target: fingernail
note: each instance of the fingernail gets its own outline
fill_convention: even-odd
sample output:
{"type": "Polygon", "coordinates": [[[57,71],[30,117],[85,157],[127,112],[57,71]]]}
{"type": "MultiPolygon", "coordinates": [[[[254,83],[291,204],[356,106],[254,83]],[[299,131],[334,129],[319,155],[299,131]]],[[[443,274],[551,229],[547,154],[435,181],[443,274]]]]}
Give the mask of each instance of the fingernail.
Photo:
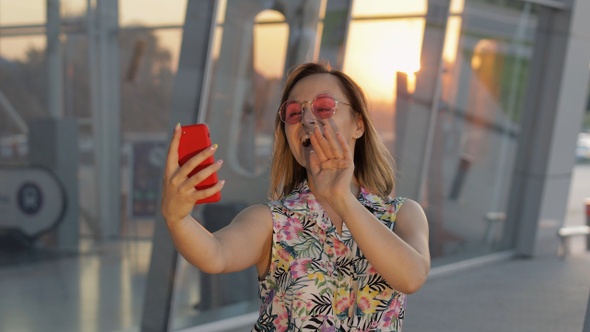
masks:
{"type": "Polygon", "coordinates": [[[176,125],[174,130],[176,131],[180,129],[181,125],[179,121],[176,125]]]}
{"type": "Polygon", "coordinates": [[[219,181],[222,187],[224,186],[225,182],[225,180],[220,180],[222,181],[219,181]]]}
{"type": "Polygon", "coordinates": [[[218,148],[218,144],[213,144],[215,145],[212,145],[210,149],[212,150],[216,150],[218,148]]]}
{"type": "Polygon", "coordinates": [[[217,161],[217,164],[222,165],[223,164],[223,160],[221,159],[217,161]]]}

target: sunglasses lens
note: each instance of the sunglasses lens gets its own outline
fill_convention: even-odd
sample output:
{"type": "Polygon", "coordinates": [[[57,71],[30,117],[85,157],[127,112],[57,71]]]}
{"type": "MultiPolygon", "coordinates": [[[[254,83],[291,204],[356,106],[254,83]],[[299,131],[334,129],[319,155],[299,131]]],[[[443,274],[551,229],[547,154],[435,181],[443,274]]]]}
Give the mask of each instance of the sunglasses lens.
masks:
{"type": "Polygon", "coordinates": [[[325,119],[330,117],[334,114],[336,105],[334,98],[328,95],[322,95],[317,96],[313,102],[313,109],[315,114],[318,118],[325,119]]]}
{"type": "Polygon", "coordinates": [[[283,105],[281,109],[281,117],[285,123],[292,124],[294,124],[300,121],[302,113],[301,111],[301,107],[299,103],[292,101],[286,101],[283,105]]]}
{"type": "MultiPolygon", "coordinates": [[[[336,107],[336,101],[330,94],[321,94],[315,97],[311,106],[313,114],[320,119],[326,119],[330,117],[335,113],[336,107]]],[[[280,109],[280,117],[282,121],[288,124],[295,124],[301,121],[303,113],[302,108],[302,104],[293,100],[288,100],[283,103],[280,109]]]]}

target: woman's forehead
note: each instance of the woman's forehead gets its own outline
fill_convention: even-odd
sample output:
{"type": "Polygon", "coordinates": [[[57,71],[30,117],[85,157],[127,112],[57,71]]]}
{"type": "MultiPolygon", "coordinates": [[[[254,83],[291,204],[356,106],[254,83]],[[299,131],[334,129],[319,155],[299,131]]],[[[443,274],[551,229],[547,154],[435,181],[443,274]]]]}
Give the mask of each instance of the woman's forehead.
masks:
{"type": "Polygon", "coordinates": [[[334,76],[330,74],[323,74],[314,74],[303,78],[295,84],[289,94],[289,99],[306,100],[312,99],[320,93],[325,92],[329,93],[337,99],[344,99],[346,96],[341,88],[339,80],[334,76]]]}

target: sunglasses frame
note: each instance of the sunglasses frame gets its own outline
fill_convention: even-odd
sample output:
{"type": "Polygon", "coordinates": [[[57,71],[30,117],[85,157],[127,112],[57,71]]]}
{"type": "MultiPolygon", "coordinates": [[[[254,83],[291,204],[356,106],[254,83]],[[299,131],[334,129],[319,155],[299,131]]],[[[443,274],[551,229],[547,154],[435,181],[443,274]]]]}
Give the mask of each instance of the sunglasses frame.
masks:
{"type": "Polygon", "coordinates": [[[332,117],[336,112],[338,105],[342,104],[350,106],[352,104],[338,100],[328,92],[321,92],[315,96],[312,100],[298,101],[293,99],[289,99],[283,102],[280,106],[278,110],[278,115],[281,121],[285,124],[292,125],[302,121],[303,117],[305,111],[304,104],[309,104],[311,109],[312,114],[316,117],[320,119],[327,119],[332,117]],[[319,117],[317,113],[313,104],[319,97],[323,97],[328,96],[335,102],[332,113],[327,117],[319,117]],[[299,104],[301,112],[301,118],[296,122],[290,123],[286,121],[283,117],[282,112],[283,108],[285,108],[287,104],[292,104],[290,103],[295,103],[299,104]]]}

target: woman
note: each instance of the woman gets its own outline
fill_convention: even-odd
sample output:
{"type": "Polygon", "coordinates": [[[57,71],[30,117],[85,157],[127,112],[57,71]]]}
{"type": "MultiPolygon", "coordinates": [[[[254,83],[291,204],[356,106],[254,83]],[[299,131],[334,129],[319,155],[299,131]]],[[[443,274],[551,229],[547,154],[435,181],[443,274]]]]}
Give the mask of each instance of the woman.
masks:
{"type": "Polygon", "coordinates": [[[206,273],[223,273],[239,271],[255,265],[259,279],[259,291],[262,302],[260,316],[252,331],[401,331],[407,294],[417,291],[426,280],[430,267],[427,220],[420,205],[409,199],[389,197],[394,185],[393,159],[379,138],[370,118],[363,92],[353,80],[343,73],[321,64],[307,63],[294,68],[287,79],[275,123],[275,140],[271,170],[271,195],[274,200],[266,204],[252,206],[239,213],[227,227],[212,234],[190,216],[195,201],[212,195],[222,189],[224,181],[206,190],[196,191],[193,187],[223,165],[221,160],[187,179],[189,172],[202,161],[215,152],[216,145],[194,157],[182,167],[178,166],[179,129],[175,130],[168,155],[163,187],[162,212],[176,247],[189,262],[206,273]]]}

